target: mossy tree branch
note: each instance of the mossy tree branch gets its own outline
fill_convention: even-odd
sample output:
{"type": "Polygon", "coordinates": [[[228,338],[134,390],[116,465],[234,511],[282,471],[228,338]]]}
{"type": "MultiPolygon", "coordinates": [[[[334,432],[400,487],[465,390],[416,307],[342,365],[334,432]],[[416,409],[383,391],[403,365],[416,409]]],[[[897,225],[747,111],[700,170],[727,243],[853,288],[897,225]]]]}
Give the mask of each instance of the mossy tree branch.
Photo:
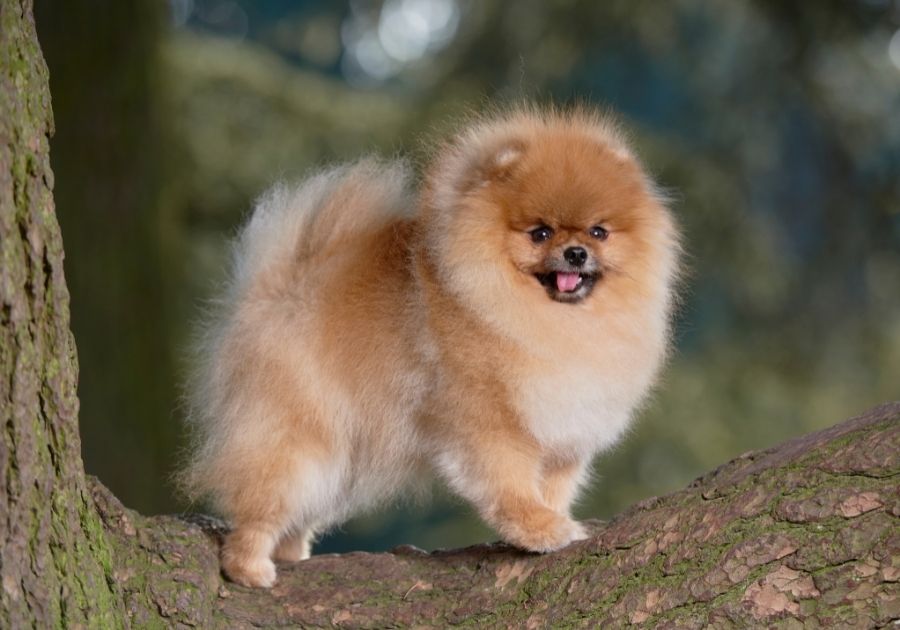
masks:
{"type": "Polygon", "coordinates": [[[278,585],[270,591],[241,588],[220,578],[217,554],[222,528],[211,520],[140,516],[126,509],[98,483],[93,494],[115,547],[116,576],[132,626],[143,627],[155,621],[204,627],[344,626],[369,628],[471,624],[489,627],[619,627],[634,623],[656,628],[752,627],[879,627],[900,616],[900,544],[898,478],[900,471],[900,404],[893,402],[822,432],[805,436],[767,451],[746,454],[701,478],[681,492],[641,502],[608,523],[592,523],[592,537],[561,552],[542,556],[527,554],[499,544],[428,554],[410,547],[389,552],[315,556],[306,562],[280,568],[278,585]]]}

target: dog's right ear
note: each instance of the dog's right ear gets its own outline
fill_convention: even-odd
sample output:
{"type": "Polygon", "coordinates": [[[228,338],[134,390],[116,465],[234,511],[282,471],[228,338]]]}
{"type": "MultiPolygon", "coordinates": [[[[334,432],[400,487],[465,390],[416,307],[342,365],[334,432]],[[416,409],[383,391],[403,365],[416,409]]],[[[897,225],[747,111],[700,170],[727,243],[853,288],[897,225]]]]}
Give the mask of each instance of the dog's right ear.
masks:
{"type": "Polygon", "coordinates": [[[508,180],[521,166],[528,147],[525,139],[504,134],[503,138],[493,137],[482,128],[476,128],[447,144],[433,164],[427,177],[426,191],[428,195],[438,207],[454,203],[457,197],[508,180]]]}
{"type": "Polygon", "coordinates": [[[491,147],[482,149],[481,154],[475,160],[468,177],[465,178],[465,186],[470,189],[508,180],[519,166],[527,148],[524,140],[516,139],[510,139],[491,147]]]}
{"type": "Polygon", "coordinates": [[[487,183],[503,181],[511,176],[519,165],[526,151],[526,143],[522,140],[514,139],[504,143],[490,152],[482,164],[480,171],[482,183],[487,183]]]}

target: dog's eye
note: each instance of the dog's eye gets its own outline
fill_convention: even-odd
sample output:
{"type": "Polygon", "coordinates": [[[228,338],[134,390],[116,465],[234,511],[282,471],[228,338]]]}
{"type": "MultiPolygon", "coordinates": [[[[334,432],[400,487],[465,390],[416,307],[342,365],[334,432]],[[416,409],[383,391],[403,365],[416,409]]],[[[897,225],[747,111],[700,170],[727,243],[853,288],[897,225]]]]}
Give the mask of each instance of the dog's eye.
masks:
{"type": "Polygon", "coordinates": [[[598,225],[590,228],[589,232],[590,236],[596,239],[601,240],[605,240],[609,236],[609,232],[603,227],[598,225]]]}
{"type": "Polygon", "coordinates": [[[543,242],[547,240],[552,236],[553,232],[552,228],[542,225],[530,231],[529,233],[533,242],[538,243],[543,242]]]}

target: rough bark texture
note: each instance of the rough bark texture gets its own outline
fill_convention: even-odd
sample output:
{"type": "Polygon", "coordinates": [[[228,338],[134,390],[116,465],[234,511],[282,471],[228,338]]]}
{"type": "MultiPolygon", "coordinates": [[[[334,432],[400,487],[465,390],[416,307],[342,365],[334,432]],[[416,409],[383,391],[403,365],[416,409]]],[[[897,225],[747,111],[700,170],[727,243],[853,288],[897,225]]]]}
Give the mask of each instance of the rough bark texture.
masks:
{"type": "Polygon", "coordinates": [[[681,492],[642,502],[607,523],[592,523],[593,537],[556,554],[533,556],[499,544],[427,554],[412,547],[391,552],[317,556],[303,563],[279,568],[279,584],[270,591],[245,589],[220,578],[217,553],[221,528],[210,520],[169,517],[144,518],[126,509],[98,483],[93,494],[115,546],[116,575],[131,626],[265,627],[292,626],[381,628],[386,627],[470,625],[509,628],[618,627],[634,624],[657,628],[754,627],[866,628],[883,626],[900,617],[900,495],[900,403],[891,403],[817,434],[808,435],[767,451],[746,454],[703,477],[681,492]]]}
{"type": "Polygon", "coordinates": [[[62,246],[53,208],[46,139],[52,128],[45,67],[36,41],[30,0],[0,0],[0,419],[0,627],[239,627],[306,626],[383,627],[470,625],[486,627],[616,627],[633,624],[655,627],[878,627],[900,618],[900,495],[900,403],[887,404],[833,428],[728,463],[678,493],[638,504],[609,523],[592,523],[592,537],[561,552],[543,556],[525,554],[500,544],[429,554],[409,547],[389,553],[322,556],[280,570],[278,587],[268,591],[239,588],[221,579],[217,555],[222,526],[207,518],[143,517],[123,507],[100,483],[86,480],[78,450],[75,349],[69,330],[68,295],[62,273],[62,246]]]}
{"type": "Polygon", "coordinates": [[[63,250],[51,196],[52,176],[48,161],[48,139],[52,124],[46,69],[35,35],[30,0],[1,0],[0,5],[0,421],[0,589],[0,628],[101,623],[111,628],[121,624],[121,612],[111,576],[110,549],[88,492],[81,464],[75,388],[77,370],[69,324],[68,294],[63,275],[63,250]]]}

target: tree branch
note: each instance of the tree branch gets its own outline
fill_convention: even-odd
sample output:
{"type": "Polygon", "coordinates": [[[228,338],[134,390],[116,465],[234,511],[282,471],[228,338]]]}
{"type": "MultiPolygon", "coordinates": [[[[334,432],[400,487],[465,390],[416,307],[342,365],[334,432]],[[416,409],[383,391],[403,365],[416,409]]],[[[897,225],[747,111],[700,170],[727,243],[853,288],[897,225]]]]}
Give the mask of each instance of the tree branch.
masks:
{"type": "Polygon", "coordinates": [[[211,518],[143,517],[126,509],[96,481],[92,494],[115,547],[115,577],[133,627],[162,623],[206,627],[337,626],[347,627],[436,626],[470,623],[493,627],[617,627],[631,623],[658,628],[744,627],[771,624],[787,627],[801,622],[828,627],[875,627],[899,617],[900,543],[898,481],[900,469],[900,403],[889,403],[829,429],[793,440],[770,450],[745,454],[700,478],[678,493],[643,501],[607,523],[591,522],[592,537],[555,554],[531,555],[498,543],[430,554],[407,546],[385,553],[325,555],[279,569],[279,583],[271,590],[251,590],[229,583],[220,576],[217,554],[223,526],[211,518]]]}

